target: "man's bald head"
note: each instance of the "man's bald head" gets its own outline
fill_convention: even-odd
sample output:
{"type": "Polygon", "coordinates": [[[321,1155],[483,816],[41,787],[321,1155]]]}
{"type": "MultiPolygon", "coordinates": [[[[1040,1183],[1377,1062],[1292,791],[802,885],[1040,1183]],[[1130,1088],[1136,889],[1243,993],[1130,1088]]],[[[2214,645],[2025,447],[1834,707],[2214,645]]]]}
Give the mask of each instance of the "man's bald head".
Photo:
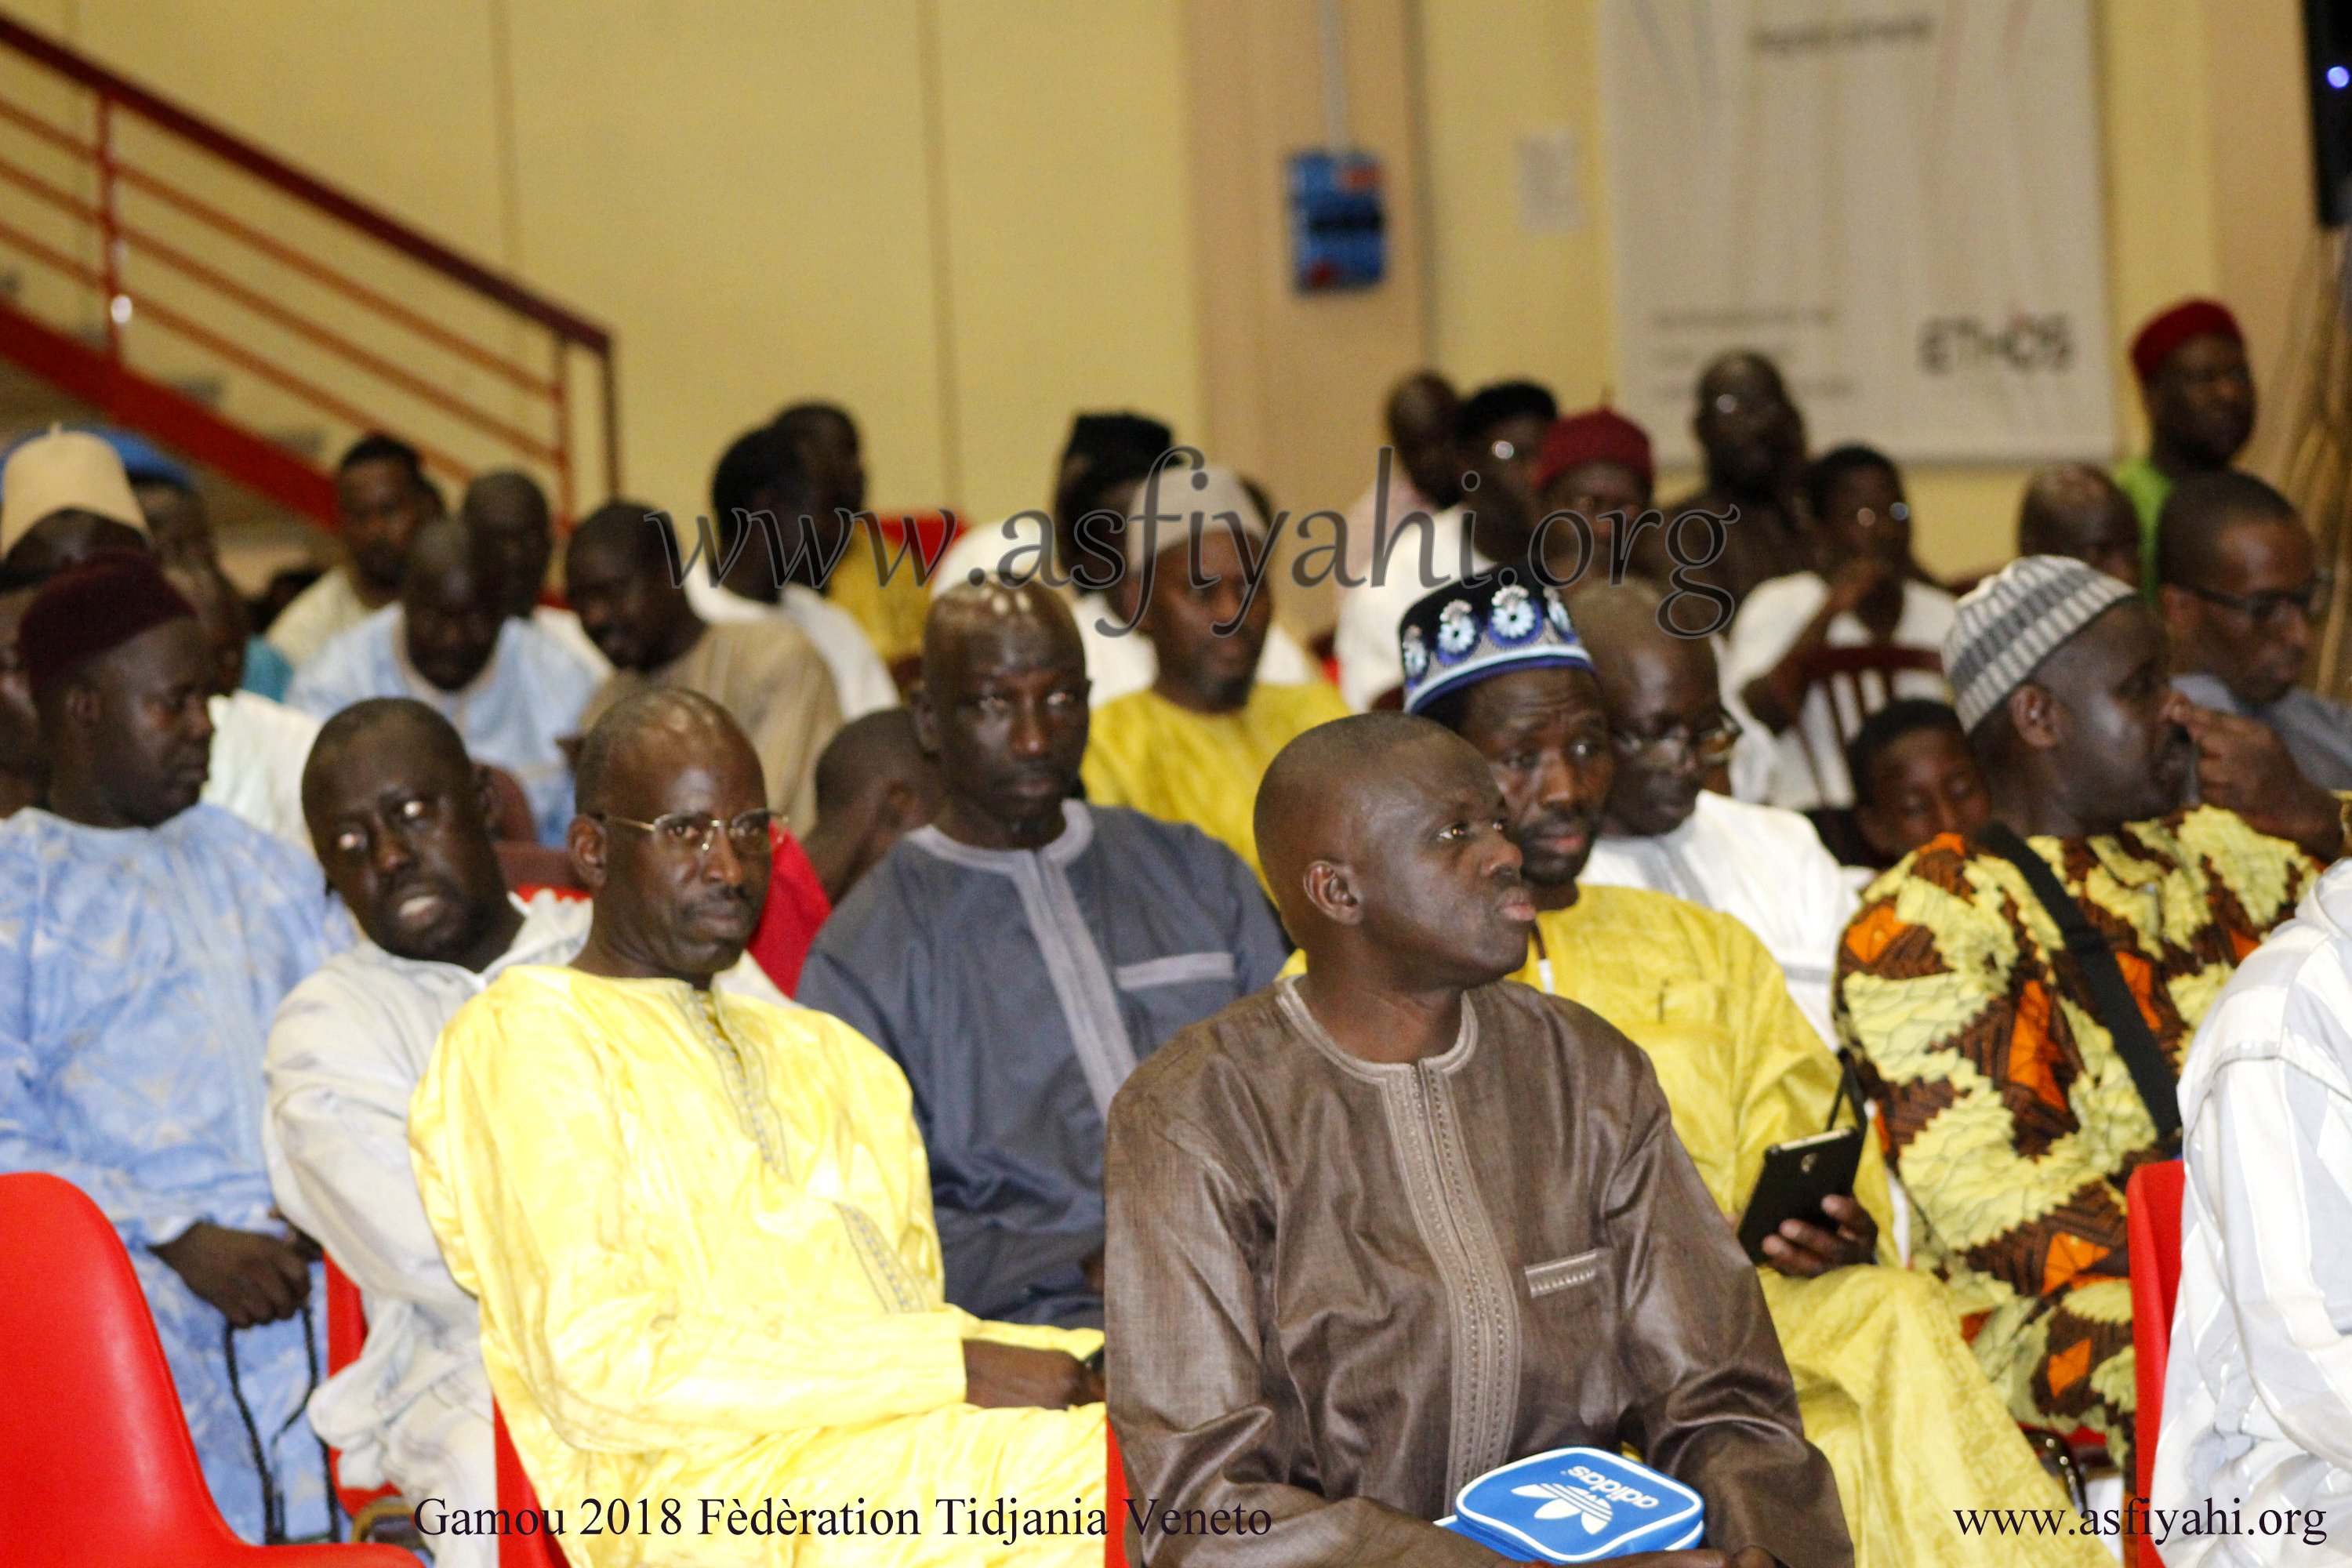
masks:
{"type": "Polygon", "coordinates": [[[1710,769],[1727,764],[1734,731],[1722,706],[1717,662],[1707,638],[1678,637],[1660,624],[1661,597],[1649,584],[1635,581],[1616,586],[1595,584],[1570,595],[1570,612],[1593,658],[1612,731],[1632,748],[1621,747],[1602,824],[1604,831],[1643,837],[1671,832],[1690,816],[1710,769]]]}
{"type": "Polygon", "coordinates": [[[2231,470],[2190,475],[2174,485],[2161,510],[2158,528],[2158,563],[2159,582],[2193,588],[2219,588],[2235,586],[2218,580],[2226,574],[2231,531],[2243,528],[2275,529],[2308,535],[2294,504],[2274,488],[2254,476],[2231,470]]]}
{"type": "Polygon", "coordinates": [[[1460,398],[1451,383],[1435,372],[1423,370],[1407,375],[1392,389],[1383,411],[1387,431],[1408,476],[1423,496],[1440,505],[1450,505],[1457,498],[1461,467],[1454,433],[1460,398]]]}
{"type": "Polygon", "coordinates": [[[755,776],[761,772],[758,756],[737,721],[723,707],[699,693],[683,689],[666,688],[641,693],[614,705],[590,731],[582,745],[575,771],[575,799],[581,816],[615,813],[641,817],[659,793],[659,780],[666,772],[684,766],[709,766],[732,761],[746,763],[755,776]]]}
{"type": "Polygon", "coordinates": [[[868,713],[843,726],[826,745],[817,763],[814,780],[819,821],[850,809],[887,784],[904,783],[934,802],[938,790],[936,764],[920,748],[911,714],[902,707],[868,713]]]}
{"type": "Polygon", "coordinates": [[[583,629],[615,668],[639,672],[656,670],[690,651],[705,629],[686,595],[682,578],[673,575],[675,535],[669,520],[643,502],[614,500],[582,520],[568,542],[565,563],[565,590],[583,629]]]}
{"type": "Polygon", "coordinates": [[[224,697],[235,691],[242,683],[247,647],[251,635],[250,618],[244,603],[215,564],[198,559],[185,565],[167,565],[164,574],[195,611],[212,655],[215,672],[214,692],[224,697]]]}
{"type": "Polygon", "coordinates": [[[1399,786],[1380,770],[1401,749],[1453,738],[1444,727],[1425,719],[1388,711],[1375,711],[1323,723],[1296,737],[1278,752],[1261,779],[1254,808],[1254,832],[1262,865],[1287,924],[1303,896],[1300,873],[1314,859],[1350,859],[1362,825],[1360,806],[1370,796],[1393,794],[1399,786]]]}
{"type": "Polygon", "coordinates": [[[2226,470],[2189,475],[2175,485],[2161,511],[2158,557],[2161,607],[2169,628],[2173,671],[2210,675],[2221,682],[2241,707],[2259,710],[2282,699],[2303,676],[2326,601],[2326,582],[2310,532],[2289,499],[2252,475],[2226,470]]]}
{"type": "Polygon", "coordinates": [[[493,843],[488,773],[471,763],[455,729],[436,710],[414,700],[363,700],[340,711],[322,726],[304,769],[301,790],[304,813],[316,854],[331,885],[371,940],[396,955],[422,961],[456,963],[478,971],[507,948],[520,921],[508,900],[493,843]]]}
{"type": "Polygon", "coordinates": [[[373,759],[384,754],[414,759],[414,769],[469,777],[473,767],[458,734],[447,720],[426,704],[409,699],[367,699],[339,710],[323,723],[313,742],[301,775],[301,795],[307,816],[320,795],[343,775],[373,765],[373,759]]]}
{"type": "Polygon", "coordinates": [[[583,742],[575,784],[579,810],[566,837],[575,873],[592,891],[594,907],[590,941],[576,963],[589,973],[621,978],[675,978],[700,986],[740,960],[763,909],[771,873],[770,813],[758,755],[727,710],[697,692],[663,688],[623,700],[602,719],[583,742]]]}
{"type": "Polygon", "coordinates": [[[1058,836],[1063,825],[1063,802],[1075,789],[1089,731],[1085,654],[1069,610],[1054,593],[1037,584],[984,584],[954,588],[933,602],[925,630],[922,684],[913,699],[913,716],[923,749],[939,759],[946,793],[938,825],[953,838],[982,847],[1036,847],[1058,836]]]}
{"type": "Polygon", "coordinates": [[[489,541],[499,560],[505,605],[509,616],[529,617],[543,587],[553,546],[552,522],[548,499],[537,482],[526,473],[510,469],[482,474],[469,483],[460,502],[460,519],[489,541]]]}
{"type": "Polygon", "coordinates": [[[1074,617],[1062,597],[1035,582],[1011,584],[986,582],[976,584],[959,584],[937,595],[929,610],[923,638],[923,677],[927,685],[938,679],[946,661],[1002,655],[1015,647],[1027,657],[1073,660],[1083,669],[1085,654],[1074,617]]]}
{"type": "Polygon", "coordinates": [[[868,714],[844,726],[826,745],[814,770],[817,822],[801,835],[803,846],[833,902],[837,905],[862,876],[887,855],[901,837],[929,823],[939,810],[943,791],[940,767],[921,748],[910,711],[900,707],[868,714]]]}
{"type": "Polygon", "coordinates": [[[488,666],[507,616],[502,561],[491,541],[457,520],[438,516],[418,528],[410,542],[401,593],[404,636],[411,663],[436,686],[449,692],[464,689],[488,666]]]}
{"type": "Polygon", "coordinates": [[[1260,785],[1254,817],[1258,849],[1286,927],[1309,956],[1310,971],[1339,984],[1416,987],[1483,984],[1520,968],[1535,906],[1519,879],[1520,856],[1506,831],[1504,803],[1485,760],[1470,744],[1430,720],[1376,711],[1331,721],[1303,733],[1278,752],[1260,785]]]}
{"type": "Polygon", "coordinates": [[[2137,515],[2129,499],[2105,471],[2089,464],[2072,462],[2045,466],[2030,477],[2021,500],[2018,524],[2017,548],[2020,556],[2047,554],[2079,560],[2137,588],[2140,580],[2140,531],[2137,515]]]}
{"type": "Polygon", "coordinates": [[[470,525],[504,531],[543,531],[551,527],[551,511],[548,500],[537,482],[524,472],[509,469],[482,474],[472,480],[464,492],[459,510],[461,518],[470,525]]]}
{"type": "Polygon", "coordinates": [[[1761,353],[1738,349],[1718,356],[1705,368],[1697,383],[1694,432],[1705,454],[1710,486],[1737,493],[1766,491],[1792,480],[1803,463],[1805,426],[1777,365],[1761,353]]]}

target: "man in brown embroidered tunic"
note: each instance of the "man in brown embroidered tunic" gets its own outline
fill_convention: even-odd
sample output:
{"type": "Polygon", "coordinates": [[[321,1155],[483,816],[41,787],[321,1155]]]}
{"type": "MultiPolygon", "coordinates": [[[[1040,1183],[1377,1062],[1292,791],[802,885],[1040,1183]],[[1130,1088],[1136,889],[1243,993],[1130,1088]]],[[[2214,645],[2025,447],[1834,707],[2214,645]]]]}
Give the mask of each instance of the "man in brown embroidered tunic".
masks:
{"type": "Polygon", "coordinates": [[[1110,1407],[1137,1495],[1160,1510],[1234,1510],[1268,1524],[1248,1536],[1153,1533],[1144,1542],[1154,1564],[1492,1563],[1486,1548],[1433,1527],[1465,1483],[1501,1463],[1564,1446],[1627,1447],[1706,1498],[1708,1551],[1619,1561],[1748,1568],[1853,1563],[1830,1467],[1802,1437],[1794,1394],[1755,1278],[1679,1143],[1647,1058],[1588,1009],[1500,981],[1524,963],[1533,911],[1495,784],[1477,752],[1428,721],[1376,712],[1319,726],[1278,754],[1259,793],[1256,836],[1287,927],[1309,953],[1309,970],[1187,1029],[1137,1069],[1112,1106],[1108,1141],[1110,1407]]]}

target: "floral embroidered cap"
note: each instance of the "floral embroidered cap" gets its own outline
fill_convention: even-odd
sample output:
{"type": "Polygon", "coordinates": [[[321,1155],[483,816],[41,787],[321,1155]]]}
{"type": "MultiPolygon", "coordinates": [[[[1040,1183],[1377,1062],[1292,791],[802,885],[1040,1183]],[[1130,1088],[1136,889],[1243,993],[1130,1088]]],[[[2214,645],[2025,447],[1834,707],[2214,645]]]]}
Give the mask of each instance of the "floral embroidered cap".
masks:
{"type": "Polygon", "coordinates": [[[1592,663],[1557,589],[1532,579],[1522,568],[1504,567],[1475,581],[1446,584],[1416,602],[1405,614],[1399,633],[1405,712],[1421,713],[1444,696],[1491,677],[1521,668],[1546,668],[1592,669],[1592,663]]]}

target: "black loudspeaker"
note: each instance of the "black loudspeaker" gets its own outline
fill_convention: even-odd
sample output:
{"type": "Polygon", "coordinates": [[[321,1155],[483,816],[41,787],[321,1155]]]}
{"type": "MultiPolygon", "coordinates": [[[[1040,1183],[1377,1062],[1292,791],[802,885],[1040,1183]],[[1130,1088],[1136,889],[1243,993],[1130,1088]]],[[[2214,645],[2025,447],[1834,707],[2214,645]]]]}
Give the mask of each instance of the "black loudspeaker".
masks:
{"type": "Polygon", "coordinates": [[[2304,0],[2303,7],[2317,214],[2323,226],[2341,226],[2352,214],[2352,0],[2304,0]]]}

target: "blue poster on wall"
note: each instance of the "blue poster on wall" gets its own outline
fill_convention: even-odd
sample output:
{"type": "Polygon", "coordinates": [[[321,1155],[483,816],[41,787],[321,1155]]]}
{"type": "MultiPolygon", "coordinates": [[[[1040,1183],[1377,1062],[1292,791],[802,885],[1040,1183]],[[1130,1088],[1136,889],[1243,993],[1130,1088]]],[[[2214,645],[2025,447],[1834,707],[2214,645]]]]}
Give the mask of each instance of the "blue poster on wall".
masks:
{"type": "Polygon", "coordinates": [[[1303,293],[1370,288],[1381,282],[1385,272],[1385,207],[1380,161],[1367,153],[1318,151],[1293,154],[1287,161],[1287,185],[1295,287],[1303,293]]]}

